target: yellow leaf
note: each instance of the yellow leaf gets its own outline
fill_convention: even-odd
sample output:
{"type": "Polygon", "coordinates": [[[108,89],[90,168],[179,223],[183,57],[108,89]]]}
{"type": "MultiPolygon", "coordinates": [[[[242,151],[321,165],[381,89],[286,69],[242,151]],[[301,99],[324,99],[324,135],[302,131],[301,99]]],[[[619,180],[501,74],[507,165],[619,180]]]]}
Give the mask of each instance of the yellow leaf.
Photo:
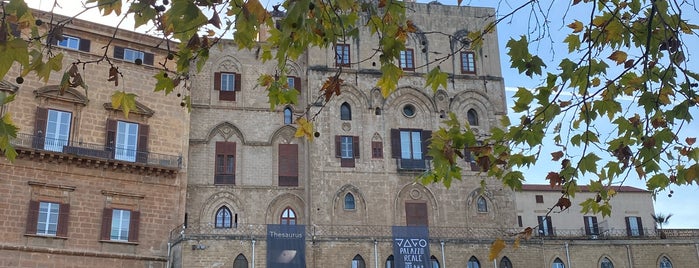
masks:
{"type": "Polygon", "coordinates": [[[581,32],[583,29],[583,24],[579,21],[575,20],[574,22],[566,26],[574,30],[572,31],[575,33],[581,32]]]}
{"type": "Polygon", "coordinates": [[[626,52],[620,51],[616,51],[612,53],[608,58],[616,62],[618,66],[619,65],[622,64],[626,62],[628,56],[626,52]]]}
{"type": "Polygon", "coordinates": [[[519,247],[521,238],[518,236],[517,238],[516,236],[514,243],[513,242],[513,247],[514,249],[518,249],[519,247]]]}
{"type": "Polygon", "coordinates": [[[591,82],[592,86],[596,87],[600,85],[600,79],[598,77],[594,77],[596,78],[593,78],[591,82]]]}
{"type": "Polygon", "coordinates": [[[300,118],[296,120],[296,122],[299,126],[295,134],[295,137],[305,137],[312,141],[314,137],[313,125],[308,121],[304,118],[300,118]]]}
{"type": "Polygon", "coordinates": [[[111,103],[113,109],[121,109],[123,112],[126,118],[128,118],[129,112],[136,109],[136,103],[135,99],[137,95],[132,93],[127,93],[124,91],[116,91],[111,97],[111,103]]]}
{"type": "Polygon", "coordinates": [[[498,238],[492,243],[492,244],[490,248],[489,259],[489,261],[492,261],[497,258],[501,251],[505,248],[506,244],[505,243],[502,239],[498,238]]]}
{"type": "Polygon", "coordinates": [[[616,191],[615,190],[610,188],[609,190],[608,188],[607,194],[610,198],[611,197],[615,195],[616,193],[616,191]]]}

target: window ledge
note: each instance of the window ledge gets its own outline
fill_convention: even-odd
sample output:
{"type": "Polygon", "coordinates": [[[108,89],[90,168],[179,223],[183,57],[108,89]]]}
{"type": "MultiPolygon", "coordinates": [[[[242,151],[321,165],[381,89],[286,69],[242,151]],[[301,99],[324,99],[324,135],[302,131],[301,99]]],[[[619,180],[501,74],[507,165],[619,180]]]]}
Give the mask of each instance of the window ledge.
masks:
{"type": "Polygon", "coordinates": [[[115,240],[99,240],[99,242],[104,243],[118,244],[127,245],[133,245],[135,246],[139,244],[138,242],[125,241],[115,240]]]}
{"type": "Polygon", "coordinates": [[[59,236],[50,235],[34,234],[24,234],[24,236],[28,237],[41,238],[54,239],[67,240],[68,238],[69,237],[59,236]]]}

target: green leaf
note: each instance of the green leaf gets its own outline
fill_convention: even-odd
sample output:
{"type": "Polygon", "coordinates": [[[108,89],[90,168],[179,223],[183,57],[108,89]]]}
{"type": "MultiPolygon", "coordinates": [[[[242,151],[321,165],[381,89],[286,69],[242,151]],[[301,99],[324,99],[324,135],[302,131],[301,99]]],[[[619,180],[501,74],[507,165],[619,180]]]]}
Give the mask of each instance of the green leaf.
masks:
{"type": "Polygon", "coordinates": [[[0,42],[0,77],[4,77],[12,66],[14,62],[17,62],[23,66],[29,65],[29,60],[27,42],[21,39],[17,38],[6,42],[0,42]]]}
{"type": "Polygon", "coordinates": [[[158,92],[159,91],[165,91],[166,95],[170,94],[174,89],[175,88],[175,84],[173,79],[169,77],[165,71],[160,71],[159,73],[153,76],[157,81],[155,87],[154,91],[158,92]]]}
{"type": "Polygon", "coordinates": [[[432,89],[435,93],[440,86],[441,86],[445,89],[447,89],[447,83],[448,75],[446,72],[442,72],[440,68],[436,67],[437,68],[433,68],[430,72],[425,75],[426,81],[425,87],[431,86],[432,89]]]}
{"type": "Polygon", "coordinates": [[[587,172],[594,174],[597,173],[597,162],[602,159],[593,153],[589,153],[580,159],[580,161],[578,167],[582,174],[584,174],[587,172]]]}
{"type": "MultiPolygon", "coordinates": [[[[10,142],[12,139],[16,138],[18,128],[15,126],[10,117],[10,113],[5,113],[2,117],[0,121],[0,150],[4,153],[6,158],[10,161],[14,161],[17,155],[16,151],[10,142]]],[[[3,101],[7,101],[6,97],[3,101]]]]}
{"type": "Polygon", "coordinates": [[[128,118],[130,111],[136,109],[136,103],[135,99],[138,95],[131,93],[127,93],[124,91],[116,91],[111,97],[111,103],[113,109],[121,109],[123,112],[126,118],[128,118]]]}
{"type": "Polygon", "coordinates": [[[102,16],[106,16],[114,12],[117,16],[121,15],[122,4],[122,0],[88,0],[87,3],[95,3],[96,1],[99,10],[102,11],[102,16]]]}
{"type": "Polygon", "coordinates": [[[403,72],[399,67],[392,63],[388,63],[383,65],[382,65],[381,69],[382,75],[377,82],[376,87],[380,88],[381,92],[384,97],[388,97],[392,92],[394,92],[397,86],[397,83],[401,76],[402,76],[403,72]]]}

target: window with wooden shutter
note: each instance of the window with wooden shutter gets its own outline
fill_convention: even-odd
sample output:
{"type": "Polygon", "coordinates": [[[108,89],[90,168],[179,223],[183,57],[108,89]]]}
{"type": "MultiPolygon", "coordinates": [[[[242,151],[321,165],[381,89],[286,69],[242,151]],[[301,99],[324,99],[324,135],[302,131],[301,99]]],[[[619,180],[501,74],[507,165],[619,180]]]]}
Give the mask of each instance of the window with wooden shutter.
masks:
{"type": "Polygon", "coordinates": [[[640,217],[632,216],[628,217],[625,217],[627,230],[627,235],[630,236],[642,236],[644,235],[642,223],[640,217]]]}
{"type": "Polygon", "coordinates": [[[60,237],[67,237],[68,232],[69,218],[70,210],[70,206],[69,204],[61,203],[59,206],[59,213],[57,231],[56,235],[60,237]]]}
{"type": "Polygon", "coordinates": [[[428,222],[427,203],[416,203],[406,202],[405,204],[406,218],[406,222],[407,226],[428,226],[428,222]]]}
{"type": "Polygon", "coordinates": [[[339,136],[335,136],[335,157],[340,158],[341,163],[341,167],[355,167],[355,159],[360,157],[359,152],[359,136],[341,136],[337,135],[339,136]]]}
{"type": "Polygon", "coordinates": [[[102,225],[100,237],[101,240],[110,240],[111,229],[112,223],[112,218],[113,210],[110,208],[105,208],[103,211],[102,221],[102,225]]]}
{"type": "Polygon", "coordinates": [[[376,159],[380,159],[383,158],[383,143],[380,141],[372,141],[372,158],[376,159]]]}
{"type": "Polygon", "coordinates": [[[103,240],[137,242],[139,237],[140,217],[140,212],[138,211],[124,209],[106,208],[103,211],[100,239],[103,240]]]}
{"type": "Polygon", "coordinates": [[[32,200],[29,202],[29,206],[27,219],[25,227],[25,233],[28,234],[36,234],[37,232],[37,225],[39,214],[39,208],[40,202],[38,201],[32,200]]]}
{"type": "Polygon", "coordinates": [[[110,157],[112,158],[114,157],[116,142],[117,124],[117,120],[107,119],[106,126],[105,151],[110,152],[110,157]]]}
{"type": "Polygon", "coordinates": [[[137,242],[139,237],[140,216],[140,212],[138,211],[130,211],[130,217],[128,240],[130,242],[137,242]]]}
{"type": "Polygon", "coordinates": [[[540,236],[554,236],[552,222],[550,216],[539,216],[537,217],[538,223],[538,232],[540,236]]]}
{"type": "Polygon", "coordinates": [[[219,100],[224,101],[236,101],[236,92],[241,90],[241,76],[239,73],[227,72],[214,72],[214,90],[219,92],[219,100]]]}
{"type": "Polygon", "coordinates": [[[33,148],[42,149],[44,148],[45,140],[46,130],[48,115],[48,109],[39,107],[37,107],[35,118],[35,126],[33,142],[32,141],[33,148]]]}
{"type": "Polygon", "coordinates": [[[593,216],[584,216],[583,218],[584,222],[585,230],[586,235],[597,235],[599,234],[599,230],[597,221],[597,217],[593,216]]]}
{"type": "Polygon", "coordinates": [[[136,157],[136,161],[140,163],[147,163],[148,161],[148,153],[149,155],[148,148],[148,147],[149,126],[144,124],[139,124],[138,131],[137,153],[136,157]]]}
{"type": "Polygon", "coordinates": [[[298,144],[279,144],[279,149],[278,172],[279,172],[278,183],[279,186],[298,186],[298,144]]]}
{"type": "Polygon", "coordinates": [[[228,184],[235,185],[235,176],[236,146],[236,142],[216,142],[215,173],[214,184],[228,184]]]}

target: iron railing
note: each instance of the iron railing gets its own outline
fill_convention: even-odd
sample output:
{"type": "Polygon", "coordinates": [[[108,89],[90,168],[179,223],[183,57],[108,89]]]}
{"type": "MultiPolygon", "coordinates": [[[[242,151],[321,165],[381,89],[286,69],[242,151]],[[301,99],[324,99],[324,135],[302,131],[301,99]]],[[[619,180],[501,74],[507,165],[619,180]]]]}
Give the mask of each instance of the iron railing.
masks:
{"type": "Polygon", "coordinates": [[[180,169],[182,166],[182,156],[169,155],[143,151],[131,150],[123,148],[113,147],[82,142],[78,142],[58,139],[47,138],[40,136],[22,133],[18,133],[16,138],[12,139],[10,142],[13,146],[20,149],[24,148],[70,155],[74,155],[82,157],[137,163],[174,169],[180,169]]]}
{"type": "MultiPolygon", "coordinates": [[[[375,225],[308,225],[306,229],[306,239],[360,239],[364,238],[385,239],[392,237],[392,227],[375,225]]],[[[217,228],[209,224],[188,226],[187,229],[180,225],[171,232],[170,240],[190,238],[218,237],[259,238],[266,237],[266,224],[238,224],[230,228],[217,228]]],[[[429,226],[429,238],[441,240],[488,240],[501,237],[514,239],[516,235],[524,231],[524,228],[487,228],[465,227],[447,227],[429,226]]],[[[571,240],[622,239],[661,239],[660,230],[650,229],[643,229],[642,235],[629,235],[626,229],[617,229],[601,230],[599,234],[586,234],[584,228],[578,229],[555,229],[551,235],[539,235],[535,229],[532,235],[532,239],[554,240],[559,239],[571,240]]],[[[667,229],[663,231],[667,239],[678,238],[699,238],[699,229],[667,229]]]]}

